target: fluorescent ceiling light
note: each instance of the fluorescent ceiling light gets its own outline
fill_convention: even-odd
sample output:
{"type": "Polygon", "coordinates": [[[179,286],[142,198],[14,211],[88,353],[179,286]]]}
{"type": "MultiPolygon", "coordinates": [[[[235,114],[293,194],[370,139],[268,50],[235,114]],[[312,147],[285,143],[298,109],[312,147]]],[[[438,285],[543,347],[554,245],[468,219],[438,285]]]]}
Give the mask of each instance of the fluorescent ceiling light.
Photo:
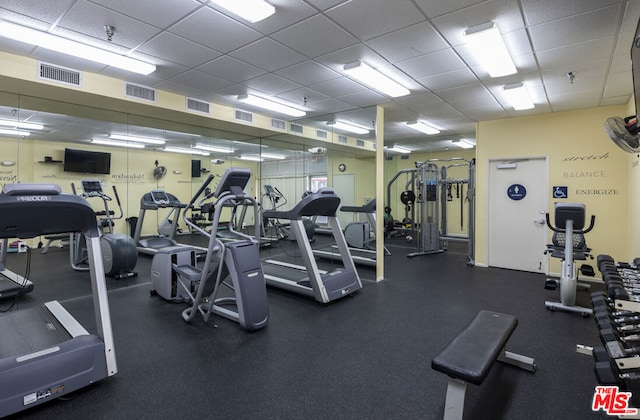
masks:
{"type": "Polygon", "coordinates": [[[509,53],[503,39],[497,26],[493,21],[466,29],[464,34],[472,53],[489,74],[492,78],[504,76],[516,73],[517,70],[509,53]]]}
{"type": "Polygon", "coordinates": [[[44,125],[35,123],[23,122],[14,121],[10,120],[0,120],[0,126],[4,126],[18,128],[22,129],[41,130],[44,128],[44,125]]]}
{"type": "Polygon", "coordinates": [[[238,101],[242,102],[261,108],[277,112],[295,117],[301,117],[306,115],[306,112],[296,108],[277,102],[272,101],[267,99],[249,94],[244,94],[237,97],[238,101]]]}
{"type": "Polygon", "coordinates": [[[458,147],[464,149],[470,149],[476,146],[475,145],[475,144],[469,140],[465,139],[461,139],[459,140],[451,140],[452,143],[458,147]]]}
{"type": "Polygon", "coordinates": [[[398,97],[408,95],[410,90],[385,75],[374,69],[365,63],[360,61],[358,61],[344,65],[344,72],[356,79],[372,88],[392,97],[398,97]]]}
{"type": "Polygon", "coordinates": [[[396,146],[385,148],[388,151],[405,154],[409,154],[413,151],[412,150],[404,147],[395,145],[396,146]]]}
{"type": "Polygon", "coordinates": [[[103,145],[116,146],[121,147],[136,148],[140,149],[145,147],[144,144],[126,141],[119,140],[99,139],[91,139],[91,143],[103,145]]]}
{"type": "Polygon", "coordinates": [[[233,153],[235,150],[232,148],[228,148],[216,146],[212,146],[198,143],[193,147],[197,149],[213,152],[224,153],[233,153]]]}
{"type": "Polygon", "coordinates": [[[264,160],[263,158],[257,155],[240,155],[242,156],[238,156],[238,159],[250,161],[261,162],[264,160]]]}
{"type": "Polygon", "coordinates": [[[286,158],[286,156],[282,155],[266,153],[260,153],[260,157],[267,159],[272,159],[281,160],[286,158]]]}
{"type": "Polygon", "coordinates": [[[194,149],[187,148],[171,147],[165,147],[160,149],[158,149],[167,152],[180,153],[185,154],[196,155],[209,156],[210,154],[211,153],[205,151],[194,149]]]}
{"type": "Polygon", "coordinates": [[[156,67],[155,65],[147,63],[122,55],[51,34],[4,21],[0,21],[0,36],[61,53],[115,67],[143,75],[147,75],[155,71],[156,67]]]}
{"type": "Polygon", "coordinates": [[[262,0],[210,0],[211,2],[248,21],[254,23],[264,19],[274,14],[275,10],[274,6],[262,0]]]}
{"type": "Polygon", "coordinates": [[[415,130],[419,131],[428,135],[432,135],[440,133],[440,130],[422,121],[417,120],[419,121],[414,121],[406,122],[406,125],[411,128],[415,130]]]}
{"type": "Polygon", "coordinates": [[[161,145],[166,143],[166,141],[161,139],[149,138],[133,136],[126,135],[120,134],[109,134],[109,138],[117,140],[129,141],[150,144],[156,144],[161,145]]]}
{"type": "Polygon", "coordinates": [[[0,129],[0,134],[15,136],[28,136],[32,133],[25,131],[21,130],[9,129],[0,129]]]}
{"type": "Polygon", "coordinates": [[[334,121],[328,121],[327,124],[328,125],[341,130],[351,132],[351,133],[364,135],[365,134],[369,134],[370,130],[367,128],[352,122],[348,121],[340,120],[334,121]]]}
{"type": "Polygon", "coordinates": [[[507,100],[510,104],[515,110],[523,110],[530,109],[534,108],[534,104],[532,99],[526,87],[523,83],[517,83],[504,86],[503,90],[507,100]]]}

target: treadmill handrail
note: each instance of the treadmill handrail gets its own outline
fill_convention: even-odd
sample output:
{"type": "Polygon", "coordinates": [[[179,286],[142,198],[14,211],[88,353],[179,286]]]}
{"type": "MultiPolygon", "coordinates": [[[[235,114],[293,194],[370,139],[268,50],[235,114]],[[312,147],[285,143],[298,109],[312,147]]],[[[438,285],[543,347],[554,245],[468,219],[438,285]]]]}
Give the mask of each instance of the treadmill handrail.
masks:
{"type": "Polygon", "coordinates": [[[341,212],[363,213],[371,213],[375,211],[376,209],[376,202],[375,198],[361,206],[344,206],[340,207],[341,212]]]}
{"type": "Polygon", "coordinates": [[[295,207],[287,211],[267,210],[263,211],[263,216],[267,218],[272,218],[290,220],[299,220],[303,217],[308,216],[324,216],[335,217],[338,208],[340,204],[340,197],[336,194],[332,188],[321,188],[321,189],[304,197],[295,207]]]}

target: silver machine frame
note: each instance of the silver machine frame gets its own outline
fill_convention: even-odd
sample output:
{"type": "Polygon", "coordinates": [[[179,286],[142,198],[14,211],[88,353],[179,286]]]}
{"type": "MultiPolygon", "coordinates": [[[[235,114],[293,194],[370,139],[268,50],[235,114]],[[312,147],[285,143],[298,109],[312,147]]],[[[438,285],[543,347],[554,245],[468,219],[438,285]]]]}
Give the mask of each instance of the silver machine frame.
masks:
{"type": "Polygon", "coordinates": [[[467,243],[467,265],[475,265],[474,231],[475,227],[475,159],[451,158],[449,159],[432,159],[421,162],[415,162],[415,168],[398,171],[387,185],[387,206],[393,208],[391,201],[392,196],[391,192],[393,184],[404,174],[408,177],[404,187],[404,191],[411,191],[415,193],[416,199],[407,215],[412,221],[413,228],[417,234],[415,251],[408,254],[408,258],[437,253],[446,251],[448,242],[462,242],[467,243]],[[447,231],[447,187],[452,184],[458,184],[467,185],[466,199],[468,203],[467,220],[467,236],[450,235],[447,231]],[[468,178],[448,178],[448,169],[453,167],[468,167],[468,178]]]}
{"type": "MultiPolygon", "coordinates": [[[[85,199],[72,194],[62,193],[59,185],[22,183],[5,185],[0,196],[0,238],[31,238],[35,236],[68,232],[82,232],[86,237],[96,328],[96,334],[91,334],[56,300],[45,303],[42,308],[10,312],[0,317],[3,342],[8,343],[17,340],[30,349],[25,354],[0,354],[0,418],[63,396],[95,382],[116,374],[117,368],[107,291],[100,244],[100,235],[94,211],[85,199]],[[11,320],[32,315],[51,319],[50,326],[60,326],[60,335],[70,338],[61,342],[50,343],[45,339],[33,339],[34,345],[26,339],[39,333],[34,329],[29,331],[19,330],[24,323],[11,320]]],[[[47,331],[41,331],[40,335],[45,336],[47,331]]]]}

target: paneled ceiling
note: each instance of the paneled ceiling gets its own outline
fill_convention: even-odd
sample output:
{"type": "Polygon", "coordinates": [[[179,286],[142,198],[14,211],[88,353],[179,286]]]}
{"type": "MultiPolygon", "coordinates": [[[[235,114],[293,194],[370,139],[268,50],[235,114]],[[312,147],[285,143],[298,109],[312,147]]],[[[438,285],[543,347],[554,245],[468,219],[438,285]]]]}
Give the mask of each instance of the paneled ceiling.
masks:
{"type": "MultiPolygon", "coordinates": [[[[370,126],[370,113],[357,110],[379,104],[385,108],[385,143],[420,150],[433,150],[451,146],[450,139],[475,138],[475,122],[627,103],[633,90],[629,52],[640,14],[640,1],[623,0],[266,0],[276,8],[275,14],[253,25],[204,0],[0,0],[0,18],[125,54],[156,64],[157,70],[146,77],[0,38],[0,50],[84,71],[89,71],[211,102],[237,106],[250,111],[265,112],[237,102],[237,94],[253,93],[291,102],[308,112],[304,123],[321,125],[334,113],[346,113],[370,126]],[[519,71],[513,75],[493,79],[479,66],[462,40],[466,28],[491,21],[497,24],[519,71]],[[410,95],[392,99],[355,81],[344,73],[343,65],[359,60],[393,75],[412,91],[410,95]],[[525,82],[534,98],[535,109],[514,112],[506,102],[501,89],[507,84],[525,82]],[[405,126],[404,122],[424,118],[442,129],[438,136],[425,136],[405,126]],[[106,41],[105,24],[116,28],[112,41],[106,41]],[[576,76],[572,82],[567,75],[570,71],[576,76]]],[[[274,112],[273,117],[291,120],[274,112]]]]}

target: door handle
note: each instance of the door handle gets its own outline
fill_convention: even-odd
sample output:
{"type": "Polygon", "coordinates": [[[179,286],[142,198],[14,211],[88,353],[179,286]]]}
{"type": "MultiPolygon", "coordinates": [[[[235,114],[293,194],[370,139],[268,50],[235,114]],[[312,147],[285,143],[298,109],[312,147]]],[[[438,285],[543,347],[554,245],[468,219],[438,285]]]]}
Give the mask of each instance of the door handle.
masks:
{"type": "Polygon", "coordinates": [[[536,220],[534,220],[535,225],[536,224],[541,225],[545,225],[546,222],[545,219],[541,219],[543,218],[536,220]]]}

